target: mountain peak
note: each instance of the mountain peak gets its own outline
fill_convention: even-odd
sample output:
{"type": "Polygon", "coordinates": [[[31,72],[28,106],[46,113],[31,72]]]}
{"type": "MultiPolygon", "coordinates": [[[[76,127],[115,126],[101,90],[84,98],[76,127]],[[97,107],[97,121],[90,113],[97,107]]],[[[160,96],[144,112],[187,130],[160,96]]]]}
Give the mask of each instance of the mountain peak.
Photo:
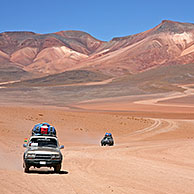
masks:
{"type": "Polygon", "coordinates": [[[168,20],[163,20],[159,25],[154,28],[153,29],[154,33],[170,32],[173,33],[182,33],[186,31],[186,32],[189,31],[194,30],[194,24],[192,23],[184,23],[168,20]]]}
{"type": "Polygon", "coordinates": [[[20,35],[24,36],[22,35],[36,35],[36,33],[29,31],[7,31],[0,33],[0,34],[4,34],[12,36],[12,35],[16,35],[16,36],[20,35]]]}
{"type": "Polygon", "coordinates": [[[177,22],[170,20],[162,20],[161,24],[162,22],[162,24],[167,23],[179,23],[181,22],[177,22]]]}
{"type": "Polygon", "coordinates": [[[91,38],[97,41],[103,42],[99,40],[94,37],[88,33],[83,31],[75,30],[68,30],[66,31],[60,31],[53,34],[55,34],[68,38],[73,38],[71,39],[76,38],[76,39],[79,38],[85,39],[87,38],[91,38]]]}

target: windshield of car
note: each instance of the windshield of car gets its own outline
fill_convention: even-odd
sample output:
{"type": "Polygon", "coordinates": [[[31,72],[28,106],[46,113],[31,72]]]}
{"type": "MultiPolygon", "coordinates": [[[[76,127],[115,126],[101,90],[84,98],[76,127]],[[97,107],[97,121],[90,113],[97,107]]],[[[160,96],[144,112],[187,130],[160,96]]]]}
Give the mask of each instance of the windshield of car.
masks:
{"type": "Polygon", "coordinates": [[[109,136],[105,136],[104,139],[111,139],[113,138],[109,136]]]}
{"type": "Polygon", "coordinates": [[[56,148],[58,144],[57,143],[56,139],[48,138],[32,138],[30,142],[29,141],[29,146],[33,146],[31,147],[35,146],[36,148],[36,146],[41,147],[52,147],[56,148]]]}

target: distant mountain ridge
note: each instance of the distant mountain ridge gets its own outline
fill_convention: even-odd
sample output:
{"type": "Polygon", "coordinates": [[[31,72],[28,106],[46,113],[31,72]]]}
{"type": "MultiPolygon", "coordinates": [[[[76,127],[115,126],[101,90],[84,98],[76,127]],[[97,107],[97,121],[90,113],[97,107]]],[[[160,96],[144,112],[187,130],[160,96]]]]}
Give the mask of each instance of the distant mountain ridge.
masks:
{"type": "Polygon", "coordinates": [[[0,33],[0,74],[5,78],[0,80],[6,81],[6,68],[9,73],[13,71],[17,76],[11,79],[26,79],[28,76],[33,77],[40,77],[53,74],[61,73],[66,71],[79,70],[98,72],[108,76],[120,76],[137,73],[165,65],[190,64],[194,63],[194,24],[190,23],[184,23],[165,20],[153,28],[144,32],[124,37],[117,37],[107,42],[98,40],[87,33],[79,31],[62,31],[54,33],[44,34],[37,34],[33,32],[6,32],[0,33]]]}

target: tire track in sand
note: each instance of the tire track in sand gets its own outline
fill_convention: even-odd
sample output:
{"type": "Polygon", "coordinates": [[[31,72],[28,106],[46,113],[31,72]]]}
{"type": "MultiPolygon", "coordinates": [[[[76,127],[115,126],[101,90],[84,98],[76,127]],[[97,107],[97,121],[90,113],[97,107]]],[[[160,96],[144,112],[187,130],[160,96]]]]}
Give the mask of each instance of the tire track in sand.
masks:
{"type": "Polygon", "coordinates": [[[136,131],[131,134],[131,135],[135,135],[144,134],[156,129],[157,128],[161,125],[162,120],[160,119],[150,119],[154,121],[154,123],[150,126],[136,131]]]}
{"type": "Polygon", "coordinates": [[[177,122],[173,121],[174,120],[164,119],[156,119],[150,118],[150,119],[155,122],[150,126],[136,131],[130,134],[130,136],[141,135],[151,136],[162,133],[166,133],[177,128],[177,122]]]}

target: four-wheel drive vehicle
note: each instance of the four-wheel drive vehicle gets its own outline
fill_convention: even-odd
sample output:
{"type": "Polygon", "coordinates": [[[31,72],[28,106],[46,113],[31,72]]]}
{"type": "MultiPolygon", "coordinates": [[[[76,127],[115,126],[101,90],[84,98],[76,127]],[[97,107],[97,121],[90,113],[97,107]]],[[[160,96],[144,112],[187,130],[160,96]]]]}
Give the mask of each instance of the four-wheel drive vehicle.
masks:
{"type": "Polygon", "coordinates": [[[105,145],[113,146],[114,145],[114,141],[111,133],[106,133],[104,137],[101,141],[101,146],[107,146],[105,145]]]}
{"type": "Polygon", "coordinates": [[[23,165],[24,169],[25,172],[29,172],[29,168],[32,166],[39,168],[43,166],[49,167],[53,167],[55,172],[60,172],[62,161],[63,157],[60,151],[60,149],[64,148],[64,146],[60,146],[56,137],[48,136],[31,136],[28,143],[23,145],[26,149],[23,156],[24,161],[23,165]]]}

